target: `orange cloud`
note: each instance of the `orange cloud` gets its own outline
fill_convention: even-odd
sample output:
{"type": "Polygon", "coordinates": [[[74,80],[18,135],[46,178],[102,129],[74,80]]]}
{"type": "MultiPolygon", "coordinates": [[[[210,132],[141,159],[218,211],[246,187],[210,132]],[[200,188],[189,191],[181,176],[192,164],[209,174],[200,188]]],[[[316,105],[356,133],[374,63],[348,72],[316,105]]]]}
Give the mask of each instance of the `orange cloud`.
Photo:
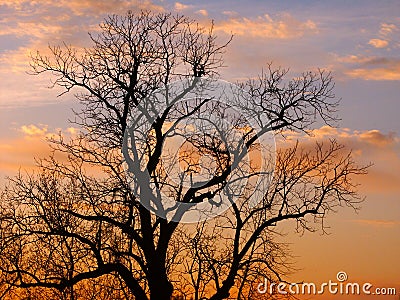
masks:
{"type": "Polygon", "coordinates": [[[63,7],[67,7],[73,11],[76,15],[89,14],[95,15],[100,14],[109,14],[110,12],[119,13],[126,13],[127,10],[135,10],[146,9],[154,11],[163,11],[163,8],[160,6],[155,4],[148,0],[140,1],[142,0],[130,0],[126,1],[114,0],[64,0],[60,2],[63,7]]]}
{"type": "Polygon", "coordinates": [[[355,219],[357,220],[352,220],[352,222],[362,225],[378,227],[390,227],[399,226],[400,224],[400,222],[398,221],[381,220],[369,219],[355,219]]]}
{"type": "Polygon", "coordinates": [[[204,16],[208,16],[208,11],[204,9],[201,9],[196,12],[196,13],[201,15],[204,16]]]}
{"type": "Polygon", "coordinates": [[[372,39],[367,43],[369,44],[376,48],[384,48],[388,46],[389,42],[387,40],[379,39],[372,39]]]}
{"type": "Polygon", "coordinates": [[[0,184],[6,176],[13,176],[20,170],[23,172],[29,172],[35,169],[36,165],[35,162],[35,158],[45,157],[50,153],[50,149],[43,136],[25,136],[19,137],[13,139],[0,141],[0,184]]]}
{"type": "Polygon", "coordinates": [[[236,11],[223,11],[223,14],[231,17],[235,17],[239,15],[238,14],[236,11]]]}
{"type": "Polygon", "coordinates": [[[183,4],[179,2],[176,2],[174,6],[176,10],[180,11],[183,10],[187,9],[191,6],[183,4]]]}
{"type": "Polygon", "coordinates": [[[337,62],[353,64],[358,63],[368,63],[371,61],[371,57],[360,56],[356,55],[349,55],[347,56],[336,56],[335,59],[337,62]]]}
{"type": "Polygon", "coordinates": [[[255,37],[267,38],[284,39],[297,38],[309,33],[318,33],[317,24],[310,20],[303,22],[298,21],[288,14],[284,14],[280,19],[274,19],[267,14],[254,19],[244,18],[230,18],[229,20],[220,22],[215,25],[215,29],[230,34],[232,33],[238,35],[247,35],[255,37]]]}
{"type": "Polygon", "coordinates": [[[357,78],[367,80],[400,80],[400,59],[391,57],[364,56],[350,55],[351,56],[340,57],[336,57],[335,60],[343,64],[341,67],[344,74],[351,78],[357,78]]]}
{"type": "Polygon", "coordinates": [[[42,125],[44,124],[36,125],[31,124],[22,126],[17,130],[21,133],[14,138],[5,140],[0,140],[0,182],[7,176],[13,175],[19,170],[28,172],[36,168],[35,159],[47,157],[52,152],[47,141],[48,138],[55,137],[60,131],[67,138],[71,137],[77,134],[78,130],[72,127],[65,129],[55,129],[49,132],[48,125],[42,125]]]}
{"type": "Polygon", "coordinates": [[[13,35],[17,37],[28,36],[41,39],[46,38],[53,37],[66,29],[63,26],[55,24],[51,24],[33,21],[28,22],[19,22],[15,25],[2,26],[2,29],[0,29],[0,35],[13,35]]]}
{"type": "Polygon", "coordinates": [[[370,131],[365,131],[358,134],[360,140],[365,141],[366,141],[371,144],[378,146],[383,146],[392,145],[397,142],[399,142],[399,140],[395,135],[393,132],[386,134],[386,135],[382,133],[378,130],[368,130],[370,131]]]}
{"type": "Polygon", "coordinates": [[[31,136],[43,136],[46,134],[48,127],[47,125],[41,126],[41,128],[32,124],[30,125],[23,125],[20,130],[26,135],[31,136]]]}
{"type": "Polygon", "coordinates": [[[296,140],[300,140],[300,145],[305,148],[310,149],[314,147],[316,141],[327,141],[333,138],[345,146],[347,150],[351,150],[356,161],[362,165],[373,164],[369,170],[368,175],[359,178],[363,193],[372,193],[382,195],[390,195],[392,196],[400,194],[400,175],[397,170],[400,170],[400,137],[392,132],[388,133],[384,133],[378,130],[357,131],[346,128],[340,129],[327,126],[323,126],[312,131],[310,136],[305,136],[299,133],[287,132],[283,133],[286,139],[277,141],[278,147],[290,147],[296,140]]]}
{"type": "Polygon", "coordinates": [[[351,145],[357,148],[362,148],[371,147],[380,151],[383,147],[400,147],[400,139],[394,132],[390,132],[386,134],[378,130],[368,130],[364,131],[352,130],[348,128],[335,128],[328,126],[322,126],[322,127],[315,129],[311,132],[311,136],[301,137],[302,139],[311,140],[318,139],[334,138],[338,139],[343,142],[351,145]]]}
{"type": "Polygon", "coordinates": [[[377,81],[386,80],[400,80],[400,65],[398,66],[394,66],[391,68],[377,68],[373,69],[359,68],[345,72],[350,77],[354,78],[358,78],[366,80],[379,80],[377,81]]]}
{"type": "Polygon", "coordinates": [[[388,47],[390,39],[392,38],[390,38],[393,32],[398,30],[397,25],[393,24],[382,23],[378,34],[380,38],[373,38],[369,40],[368,44],[376,48],[384,48],[388,47]]]}

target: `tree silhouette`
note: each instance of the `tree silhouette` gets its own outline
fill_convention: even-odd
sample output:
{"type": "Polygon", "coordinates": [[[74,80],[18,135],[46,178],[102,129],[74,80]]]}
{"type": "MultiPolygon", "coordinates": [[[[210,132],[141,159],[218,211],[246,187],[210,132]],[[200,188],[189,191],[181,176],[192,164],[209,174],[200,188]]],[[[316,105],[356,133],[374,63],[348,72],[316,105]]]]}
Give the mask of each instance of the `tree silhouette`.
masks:
{"type": "Polygon", "coordinates": [[[79,51],[67,45],[50,47],[50,56],[37,55],[32,58],[33,74],[49,72],[55,77],[54,85],[63,87],[66,93],[73,91],[83,107],[73,122],[81,128],[80,134],[67,141],[63,136],[51,141],[54,155],[38,161],[38,173],[11,178],[1,194],[1,221],[0,264],[3,298],[11,298],[17,293],[28,299],[172,299],[245,299],[255,295],[254,283],[263,276],[278,281],[289,271],[287,247],[277,242],[275,228],[280,221],[295,220],[299,229],[312,230],[311,224],[323,220],[327,212],[342,206],[356,207],[360,200],[352,181],[353,175],[364,174],[367,168],[355,165],[350,153],[335,141],[315,145],[315,149],[302,149],[299,144],[277,151],[275,161],[266,162],[275,167],[274,174],[260,169],[263,136],[291,131],[308,132],[319,118],[327,124],[335,122],[337,102],[332,91],[334,86],[331,74],[325,71],[307,72],[296,78],[287,81],[287,70],[269,67],[259,77],[240,84],[233,94],[239,99],[234,106],[242,112],[241,116],[227,103],[211,97],[199,97],[205,91],[216,93],[213,84],[218,80],[218,70],[223,64],[223,54],[230,40],[220,44],[212,29],[207,30],[185,17],[169,14],[129,13],[125,16],[109,16],[101,26],[99,34],[90,36],[94,46],[79,51]],[[229,208],[202,222],[186,224],[184,218],[197,204],[206,204],[213,208],[222,207],[223,202],[229,208]],[[178,160],[169,152],[167,140],[178,137],[186,139],[180,148],[178,160]],[[268,188],[252,179],[263,176],[268,179],[268,188]],[[163,206],[165,197],[177,202],[172,208],[163,206]],[[196,176],[203,171],[207,180],[196,181],[196,176]],[[182,171],[172,180],[176,165],[182,171]],[[235,183],[241,180],[247,181],[243,187],[235,183]],[[180,101],[189,95],[197,95],[186,101],[180,101]],[[201,163],[202,157],[208,157],[208,163],[201,163]],[[258,126],[249,126],[251,119],[258,126]],[[155,97],[161,90],[163,97],[155,97]],[[262,193],[261,199],[252,199],[262,193]]]}

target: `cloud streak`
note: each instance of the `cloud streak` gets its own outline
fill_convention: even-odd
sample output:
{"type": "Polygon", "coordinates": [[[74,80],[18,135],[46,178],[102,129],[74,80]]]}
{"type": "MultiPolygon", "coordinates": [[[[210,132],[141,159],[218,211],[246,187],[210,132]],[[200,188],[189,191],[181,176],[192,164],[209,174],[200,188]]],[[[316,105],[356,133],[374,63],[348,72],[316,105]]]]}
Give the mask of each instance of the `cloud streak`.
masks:
{"type": "Polygon", "coordinates": [[[383,220],[371,219],[355,219],[357,220],[352,220],[352,222],[358,224],[366,226],[379,227],[386,227],[384,228],[391,227],[400,226],[400,221],[383,220]]]}
{"type": "Polygon", "coordinates": [[[128,10],[134,10],[147,9],[155,11],[160,11],[164,10],[162,6],[154,4],[152,1],[146,0],[141,1],[139,0],[62,0],[58,1],[44,0],[39,1],[21,0],[3,0],[1,5],[4,5],[19,12],[29,9],[33,12],[43,11],[44,7],[47,10],[53,10],[57,8],[67,9],[76,15],[98,15],[112,13],[110,12],[119,13],[125,12],[128,10]]]}
{"type": "Polygon", "coordinates": [[[400,137],[393,132],[385,133],[378,130],[370,130],[360,131],[347,128],[334,128],[327,126],[323,126],[312,131],[310,136],[305,136],[299,133],[289,132],[285,132],[286,140],[278,140],[278,147],[290,147],[295,141],[299,140],[301,146],[307,149],[313,149],[316,141],[322,142],[326,142],[330,139],[335,139],[345,146],[345,150],[352,151],[354,158],[359,164],[364,165],[372,164],[367,176],[363,176],[358,179],[361,184],[363,192],[378,194],[381,196],[388,195],[395,197],[400,194],[400,175],[397,170],[400,170],[400,137]]]}
{"type": "Polygon", "coordinates": [[[341,57],[336,57],[336,61],[342,64],[343,73],[350,78],[369,80],[380,81],[386,80],[391,81],[396,80],[400,80],[400,58],[396,57],[372,56],[352,55],[341,57]]]}
{"type": "Polygon", "coordinates": [[[382,23],[380,29],[379,34],[383,36],[386,36],[396,31],[398,31],[398,27],[394,24],[382,23]]]}
{"type": "Polygon", "coordinates": [[[311,20],[303,22],[296,19],[289,14],[284,14],[279,17],[274,19],[267,14],[265,15],[254,18],[236,17],[230,18],[227,20],[216,23],[215,28],[216,31],[221,31],[230,34],[244,36],[244,35],[253,37],[269,39],[287,39],[298,38],[308,34],[314,34],[318,32],[317,24],[311,20]]]}
{"type": "Polygon", "coordinates": [[[16,135],[12,138],[0,140],[0,184],[5,176],[11,176],[15,174],[19,171],[30,172],[36,169],[36,164],[35,159],[46,158],[51,154],[51,149],[47,140],[52,138],[56,138],[60,132],[64,138],[68,139],[77,135],[78,131],[75,127],[71,127],[63,129],[59,128],[54,128],[50,130],[48,125],[42,124],[35,125],[33,124],[21,125],[20,128],[16,129],[16,135]]]}
{"type": "Polygon", "coordinates": [[[182,11],[187,9],[191,7],[190,5],[186,5],[182,3],[178,2],[176,2],[174,6],[175,9],[179,11],[182,11]]]}
{"type": "MultiPolygon", "coordinates": [[[[278,140],[278,147],[287,147],[292,145],[296,140],[300,140],[302,147],[310,148],[314,147],[316,141],[326,141],[333,138],[345,145],[348,150],[352,150],[356,160],[363,164],[374,163],[374,165],[370,170],[369,174],[362,179],[362,183],[365,183],[365,190],[374,192],[387,193],[400,193],[400,176],[397,171],[400,169],[400,138],[394,133],[384,133],[378,130],[357,131],[346,128],[341,129],[323,126],[312,131],[312,136],[305,136],[298,133],[290,132],[285,132],[286,140],[278,140]]],[[[17,171],[20,167],[32,169],[34,165],[33,157],[43,157],[48,155],[50,150],[45,139],[53,137],[60,131],[66,138],[77,135],[77,129],[72,127],[64,129],[51,129],[48,125],[42,124],[27,124],[19,127],[16,132],[16,137],[11,139],[3,139],[0,144],[0,173],[5,174],[8,172],[17,171]]]]}

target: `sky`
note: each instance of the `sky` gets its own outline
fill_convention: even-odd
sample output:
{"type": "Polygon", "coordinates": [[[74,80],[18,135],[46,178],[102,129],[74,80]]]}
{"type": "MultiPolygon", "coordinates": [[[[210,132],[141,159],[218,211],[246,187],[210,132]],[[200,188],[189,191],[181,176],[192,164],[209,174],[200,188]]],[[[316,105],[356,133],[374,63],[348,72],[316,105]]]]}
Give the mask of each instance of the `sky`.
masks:
{"type": "MultiPolygon", "coordinates": [[[[49,153],[45,138],[59,131],[71,136],[76,129],[66,121],[73,116],[71,109],[77,105],[72,94],[57,97],[59,90],[47,88],[51,85],[51,78],[48,74],[40,77],[29,75],[29,55],[39,50],[45,52],[48,45],[65,43],[80,47],[91,46],[87,32],[96,30],[98,24],[109,14],[123,14],[128,10],[150,9],[154,11],[170,11],[192,17],[202,24],[208,24],[213,20],[217,36],[225,41],[232,33],[234,37],[225,56],[225,66],[221,72],[221,78],[233,82],[257,76],[268,63],[290,69],[293,76],[307,70],[326,69],[332,72],[336,83],[335,94],[341,99],[339,128],[317,127],[313,139],[336,138],[354,151],[355,158],[362,164],[373,163],[368,175],[360,180],[360,192],[366,199],[358,215],[346,208],[328,217],[329,235],[319,231],[301,236],[293,233],[293,226],[286,226],[286,239],[291,245],[299,271],[292,275],[294,280],[323,282],[335,278],[337,272],[346,271],[350,279],[361,282],[370,282],[377,286],[396,286],[400,295],[400,165],[400,122],[398,116],[400,109],[400,1],[263,1],[259,0],[241,1],[174,1],[70,0],[50,1],[0,0],[0,182],[4,182],[4,176],[14,174],[19,170],[31,170],[34,166],[34,157],[41,157],[49,153]]],[[[380,296],[379,299],[398,299],[393,296],[380,296]]],[[[331,299],[342,299],[338,294],[331,299]]],[[[353,299],[364,299],[359,295],[353,299]]]]}

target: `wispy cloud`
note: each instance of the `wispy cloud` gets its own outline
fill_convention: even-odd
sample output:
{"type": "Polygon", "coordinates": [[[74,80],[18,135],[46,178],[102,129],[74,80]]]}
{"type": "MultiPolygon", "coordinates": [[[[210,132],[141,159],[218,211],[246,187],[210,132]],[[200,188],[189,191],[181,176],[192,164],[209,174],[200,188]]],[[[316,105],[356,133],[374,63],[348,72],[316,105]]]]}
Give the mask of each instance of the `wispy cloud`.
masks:
{"type": "Polygon", "coordinates": [[[372,39],[367,43],[369,44],[376,48],[384,48],[388,46],[389,42],[387,40],[379,39],[372,39]]]}
{"type": "Polygon", "coordinates": [[[369,40],[368,44],[376,48],[387,48],[391,42],[394,31],[395,32],[399,30],[395,24],[382,23],[379,30],[378,34],[378,38],[373,38],[369,40]]]}
{"type": "Polygon", "coordinates": [[[338,139],[345,142],[351,142],[354,144],[366,143],[370,146],[387,146],[400,145],[400,139],[394,132],[384,133],[379,130],[366,130],[362,131],[356,130],[352,130],[349,128],[337,128],[325,125],[311,131],[309,135],[304,135],[300,133],[288,131],[289,132],[283,132],[287,140],[291,141],[299,139],[308,141],[314,140],[318,140],[322,139],[333,138],[338,139]]]}
{"type": "Polygon", "coordinates": [[[208,11],[204,9],[201,9],[195,12],[198,14],[204,16],[208,16],[208,11]]]}
{"type": "Polygon", "coordinates": [[[394,132],[391,132],[387,134],[385,134],[378,130],[367,130],[369,131],[358,132],[360,131],[355,131],[355,136],[358,136],[361,141],[365,141],[376,146],[384,146],[393,145],[397,143],[399,143],[400,139],[396,136],[394,132]]]}
{"type": "Polygon", "coordinates": [[[400,137],[394,132],[385,133],[379,130],[352,130],[348,128],[335,128],[327,126],[323,126],[312,131],[310,135],[304,135],[299,133],[289,132],[285,132],[286,140],[278,141],[278,147],[288,147],[294,144],[298,139],[302,147],[309,149],[314,149],[316,141],[322,142],[326,142],[330,139],[334,139],[345,146],[345,150],[352,151],[354,158],[358,163],[366,165],[372,163],[373,165],[369,170],[368,175],[359,178],[359,182],[362,183],[362,188],[363,192],[378,193],[380,196],[390,194],[391,196],[400,194],[400,175],[397,170],[400,170],[400,137]]]}
{"type": "Polygon", "coordinates": [[[224,16],[225,15],[231,17],[237,17],[239,15],[238,12],[230,10],[226,10],[222,12],[224,16]]]}
{"type": "Polygon", "coordinates": [[[380,81],[389,80],[400,80],[400,65],[397,64],[388,68],[375,68],[371,69],[361,68],[357,68],[346,72],[346,74],[350,77],[354,78],[358,78],[366,80],[375,80],[380,81]]]}
{"type": "Polygon", "coordinates": [[[180,11],[188,9],[190,6],[191,5],[187,5],[179,2],[175,2],[175,5],[174,6],[176,10],[180,11]]]}
{"type": "Polygon", "coordinates": [[[16,132],[15,137],[7,139],[0,140],[0,181],[7,175],[13,175],[19,170],[24,170],[29,171],[34,169],[36,165],[35,158],[46,158],[51,152],[47,139],[56,137],[60,132],[67,139],[77,135],[78,131],[76,128],[72,127],[62,129],[60,128],[51,128],[45,124],[27,124],[19,127],[16,132]]]}
{"type": "Polygon", "coordinates": [[[125,14],[128,10],[137,11],[141,9],[149,9],[155,12],[162,11],[162,7],[147,0],[142,1],[136,0],[67,0],[53,1],[47,0],[39,1],[17,0],[3,0],[0,5],[0,38],[6,40],[1,42],[0,61],[0,106],[5,107],[17,107],[21,105],[34,105],[38,103],[53,102],[56,93],[49,94],[47,88],[50,84],[50,78],[46,76],[38,77],[29,76],[25,73],[30,70],[30,54],[39,51],[46,55],[48,44],[60,44],[64,42],[78,48],[85,46],[90,41],[87,32],[97,30],[97,26],[108,14],[125,14]]]}
{"type": "Polygon", "coordinates": [[[398,226],[400,225],[400,221],[383,220],[371,219],[354,219],[356,220],[351,220],[351,222],[362,225],[366,226],[381,227],[387,228],[388,227],[393,227],[398,226]]]}
{"type": "Polygon", "coordinates": [[[40,22],[35,21],[31,21],[23,22],[18,22],[14,25],[10,25],[4,26],[0,29],[0,35],[13,35],[17,37],[29,37],[42,39],[51,36],[53,37],[66,29],[62,25],[51,24],[40,22]]]}
{"type": "Polygon", "coordinates": [[[398,30],[397,26],[394,24],[382,23],[380,28],[379,32],[382,36],[386,36],[392,33],[393,32],[398,30]]]}
{"type": "Polygon", "coordinates": [[[398,55],[398,49],[400,48],[399,29],[398,21],[390,23],[386,22],[380,23],[378,28],[371,30],[368,35],[373,34],[365,42],[361,42],[355,50],[359,53],[347,55],[334,55],[335,62],[333,64],[336,71],[344,75],[343,78],[358,79],[378,81],[396,81],[400,80],[400,58],[398,55]]]}
{"type": "Polygon", "coordinates": [[[392,34],[396,31],[398,31],[398,27],[394,24],[382,23],[379,30],[378,35],[379,38],[373,38],[369,40],[368,44],[376,48],[384,48],[388,47],[392,38],[392,34]]]}
{"type": "Polygon", "coordinates": [[[1,4],[18,11],[29,9],[36,12],[41,10],[45,7],[47,10],[51,10],[55,8],[61,8],[69,10],[76,15],[99,15],[109,13],[125,12],[128,10],[132,10],[149,9],[155,11],[162,11],[163,7],[155,4],[149,0],[82,0],[62,0],[58,1],[44,0],[39,1],[21,0],[3,0],[1,4]]]}
{"type": "Polygon", "coordinates": [[[28,125],[25,125],[21,126],[20,130],[26,135],[31,136],[43,136],[47,133],[48,129],[48,126],[46,125],[37,126],[32,124],[28,125]]]}
{"type": "Polygon", "coordinates": [[[394,57],[367,56],[359,55],[350,55],[348,56],[340,57],[336,57],[336,62],[342,63],[343,73],[351,78],[357,78],[367,80],[375,80],[379,81],[386,80],[400,80],[400,58],[394,57]]]}
{"type": "Polygon", "coordinates": [[[306,34],[314,34],[318,32],[317,24],[311,20],[308,20],[303,22],[296,19],[289,14],[284,14],[277,18],[273,18],[267,14],[254,18],[249,18],[241,17],[239,18],[233,17],[227,20],[216,23],[215,29],[230,34],[232,33],[241,36],[243,35],[261,38],[284,39],[296,38],[301,37],[306,34]]]}

